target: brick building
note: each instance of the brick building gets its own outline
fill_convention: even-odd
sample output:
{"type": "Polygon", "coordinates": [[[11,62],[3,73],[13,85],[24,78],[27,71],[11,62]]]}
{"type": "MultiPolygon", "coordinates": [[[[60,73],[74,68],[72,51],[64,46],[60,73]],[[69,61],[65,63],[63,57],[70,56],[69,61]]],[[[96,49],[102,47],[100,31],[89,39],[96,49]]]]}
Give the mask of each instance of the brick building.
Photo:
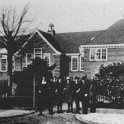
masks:
{"type": "MultiPolygon", "coordinates": [[[[19,71],[26,67],[32,62],[31,60],[36,57],[40,57],[46,60],[49,66],[55,63],[56,63],[57,67],[54,69],[53,74],[57,76],[62,75],[68,76],[66,75],[68,75],[73,77],[78,76],[88,75],[89,78],[93,78],[94,74],[98,72],[99,68],[102,64],[108,64],[116,62],[120,62],[124,60],[124,19],[122,19],[117,22],[105,30],[99,31],[78,32],[66,33],[55,33],[54,29],[54,25],[50,25],[50,29],[48,32],[44,32],[40,30],[36,30],[21,52],[21,55],[17,56],[19,55],[13,57],[13,70],[19,71]]],[[[7,56],[6,58],[7,51],[3,48],[1,48],[0,53],[1,53],[0,60],[0,78],[6,78],[7,64],[7,56]]]]}

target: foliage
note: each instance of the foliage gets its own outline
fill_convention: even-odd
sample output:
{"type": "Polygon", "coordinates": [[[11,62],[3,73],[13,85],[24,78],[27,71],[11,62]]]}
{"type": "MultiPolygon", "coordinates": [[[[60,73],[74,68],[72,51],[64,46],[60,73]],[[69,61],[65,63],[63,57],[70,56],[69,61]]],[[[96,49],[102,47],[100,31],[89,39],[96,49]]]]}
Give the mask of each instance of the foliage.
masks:
{"type": "Polygon", "coordinates": [[[95,75],[96,80],[97,84],[97,90],[98,94],[102,94],[101,95],[109,97],[109,99],[113,101],[114,102],[120,102],[122,96],[123,98],[124,96],[124,63],[122,62],[120,63],[116,63],[110,64],[107,66],[101,65],[100,70],[99,68],[99,73],[95,75]]]}
{"type": "Polygon", "coordinates": [[[19,72],[15,72],[14,77],[13,75],[14,79],[13,79],[16,84],[17,82],[18,87],[17,85],[17,94],[15,95],[28,95],[26,96],[32,95],[33,87],[33,80],[35,76],[35,80],[38,82],[41,82],[42,77],[46,77],[48,79],[52,77],[52,70],[56,67],[56,63],[49,67],[50,66],[48,66],[46,61],[42,59],[37,57],[37,58],[34,59],[32,63],[33,64],[28,65],[28,67],[24,69],[24,71],[19,72]]]}
{"type": "Polygon", "coordinates": [[[38,57],[37,57],[33,60],[32,64],[29,65],[25,71],[27,72],[27,74],[35,76],[37,78],[43,78],[41,77],[51,78],[52,76],[52,70],[56,67],[56,63],[51,66],[48,66],[46,61],[38,57]]]}
{"type": "Polygon", "coordinates": [[[116,63],[110,64],[107,66],[101,65],[100,70],[99,68],[99,73],[95,75],[98,79],[115,79],[120,78],[118,79],[123,78],[124,78],[124,63],[123,62],[119,63],[120,62],[116,63]]]}

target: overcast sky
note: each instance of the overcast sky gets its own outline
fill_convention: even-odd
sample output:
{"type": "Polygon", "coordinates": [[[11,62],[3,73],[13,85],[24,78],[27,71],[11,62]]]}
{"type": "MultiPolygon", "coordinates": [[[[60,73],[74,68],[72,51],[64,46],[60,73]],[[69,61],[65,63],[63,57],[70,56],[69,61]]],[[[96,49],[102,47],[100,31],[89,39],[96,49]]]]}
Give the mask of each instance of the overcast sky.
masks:
{"type": "Polygon", "coordinates": [[[110,26],[118,20],[122,18],[124,14],[124,0],[4,0],[0,0],[1,5],[7,5],[16,6],[17,9],[21,8],[29,1],[30,5],[29,14],[30,15],[29,18],[33,18],[33,21],[32,26],[35,27],[39,28],[40,30],[47,31],[49,23],[54,23],[56,32],[60,33],[61,32],[71,32],[84,31],[99,30],[108,28],[110,26]]]}

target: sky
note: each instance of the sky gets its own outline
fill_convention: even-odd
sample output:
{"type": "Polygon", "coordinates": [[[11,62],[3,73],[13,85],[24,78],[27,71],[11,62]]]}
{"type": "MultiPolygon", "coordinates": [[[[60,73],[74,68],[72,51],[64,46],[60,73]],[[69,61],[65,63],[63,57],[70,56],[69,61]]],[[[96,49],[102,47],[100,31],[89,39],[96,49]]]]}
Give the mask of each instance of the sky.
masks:
{"type": "Polygon", "coordinates": [[[31,26],[33,28],[38,28],[41,30],[46,31],[48,30],[48,26],[51,22],[55,25],[55,29],[57,33],[75,32],[88,31],[98,30],[102,30],[106,29],[117,21],[122,18],[124,18],[124,0],[0,0],[0,7],[9,6],[15,7],[19,12],[29,1],[29,5],[28,18],[30,18],[33,20],[31,26]]]}

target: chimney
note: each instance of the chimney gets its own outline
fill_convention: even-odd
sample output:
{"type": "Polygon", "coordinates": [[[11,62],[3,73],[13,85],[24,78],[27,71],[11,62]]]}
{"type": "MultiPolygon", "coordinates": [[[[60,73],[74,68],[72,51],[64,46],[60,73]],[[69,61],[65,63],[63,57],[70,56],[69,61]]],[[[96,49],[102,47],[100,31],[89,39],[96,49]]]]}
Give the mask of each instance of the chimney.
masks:
{"type": "Polygon", "coordinates": [[[48,33],[52,36],[54,37],[55,35],[54,25],[55,24],[51,23],[49,25],[48,33]]]}

